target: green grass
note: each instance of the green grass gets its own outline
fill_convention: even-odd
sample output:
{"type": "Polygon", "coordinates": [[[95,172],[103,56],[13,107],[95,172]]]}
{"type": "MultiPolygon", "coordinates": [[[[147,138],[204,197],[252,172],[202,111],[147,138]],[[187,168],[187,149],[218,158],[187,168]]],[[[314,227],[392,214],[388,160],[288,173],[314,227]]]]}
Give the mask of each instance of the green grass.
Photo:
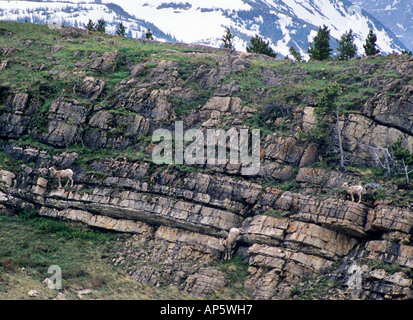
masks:
{"type": "MultiPolygon", "coordinates": [[[[36,210],[21,211],[18,216],[0,216],[0,299],[29,299],[27,293],[31,290],[37,290],[40,294],[34,299],[52,299],[57,296],[58,291],[50,289],[42,281],[52,275],[47,273],[49,266],[58,265],[62,271],[62,287],[60,291],[69,299],[79,299],[77,291],[84,289],[92,289],[92,293],[84,298],[109,299],[113,300],[146,299],[170,299],[174,300],[193,299],[190,295],[173,285],[168,284],[164,286],[158,287],[140,283],[130,278],[120,266],[115,267],[111,261],[114,247],[129,239],[131,235],[107,231],[100,231],[81,224],[52,219],[39,216],[36,210]]],[[[226,274],[227,285],[221,290],[210,295],[207,299],[251,299],[243,287],[243,283],[248,274],[248,265],[237,256],[229,261],[217,261],[212,264],[226,274]]]]}
{"type": "Polygon", "coordinates": [[[397,272],[402,272],[406,275],[403,276],[406,278],[412,279],[413,277],[413,268],[399,266],[401,265],[394,263],[388,263],[381,260],[371,260],[363,259],[364,263],[369,266],[371,270],[380,269],[381,269],[392,275],[396,273],[397,272]]]}
{"type": "MultiPolygon", "coordinates": [[[[20,51],[8,57],[9,65],[0,75],[0,81],[7,91],[17,93],[26,92],[42,101],[47,97],[40,109],[36,111],[30,122],[30,128],[40,133],[47,129],[47,110],[53,100],[62,96],[69,99],[80,99],[82,104],[90,104],[87,100],[76,97],[73,88],[80,83],[85,76],[93,76],[104,80],[106,84],[103,92],[94,104],[110,110],[117,95],[114,90],[122,80],[129,79],[129,66],[138,63],[145,63],[145,71],[136,79],[140,82],[145,82],[152,67],[156,67],[159,60],[178,61],[178,70],[182,88],[193,88],[199,95],[196,99],[187,99],[179,97],[168,98],[179,118],[185,117],[193,110],[197,110],[214,94],[215,88],[201,88],[195,83],[187,80],[201,64],[219,70],[218,62],[214,57],[225,53],[184,54],[195,50],[179,44],[169,44],[154,42],[143,42],[111,35],[95,33],[89,35],[83,34],[69,41],[60,33],[45,26],[25,23],[0,22],[0,28],[12,31],[13,35],[0,38],[0,47],[13,47],[20,51]],[[102,74],[86,67],[79,70],[74,68],[74,64],[79,61],[90,62],[90,54],[95,53],[99,56],[106,52],[118,51],[114,71],[102,74]],[[54,44],[63,47],[53,54],[50,49],[54,44]],[[34,41],[27,47],[27,39],[34,41]],[[57,75],[51,75],[49,71],[56,71],[57,75]],[[43,65],[44,71],[37,70],[43,65]]],[[[252,119],[243,119],[245,124],[255,128],[260,128],[264,136],[274,132],[288,135],[290,128],[284,124],[276,127],[266,123],[282,116],[285,120],[293,118],[291,112],[283,113],[286,109],[304,105],[303,100],[310,94],[317,100],[323,87],[330,82],[338,82],[342,87],[342,93],[338,100],[344,112],[357,112],[364,105],[365,101],[375,93],[374,89],[362,87],[359,80],[353,83],[349,80],[357,78],[359,61],[316,61],[296,63],[255,59],[250,66],[240,72],[231,74],[221,81],[224,85],[235,81],[239,86],[240,91],[237,95],[242,98],[242,104],[257,109],[252,119]],[[265,86],[262,76],[263,67],[273,71],[275,76],[281,79],[282,85],[274,86],[265,86]],[[271,109],[274,105],[278,105],[281,100],[285,105],[283,110],[271,109]],[[298,76],[299,81],[290,81],[293,76],[298,76]],[[262,96],[262,91],[267,91],[266,97],[262,96]]],[[[375,64],[377,69],[375,74],[379,74],[385,62],[383,56],[368,62],[375,64]]],[[[386,77],[395,76],[394,72],[387,72],[386,77]]],[[[0,105],[5,102],[0,97],[0,105]]],[[[117,110],[122,113],[127,110],[117,110]]]]}
{"type": "Polygon", "coordinates": [[[17,165],[17,161],[7,154],[3,152],[0,152],[0,170],[4,170],[8,171],[15,172],[15,173],[21,171],[21,168],[17,165]]]}
{"type": "Polygon", "coordinates": [[[333,281],[330,281],[327,276],[322,276],[317,278],[308,278],[304,279],[296,285],[293,289],[291,293],[291,298],[294,300],[323,300],[328,299],[332,297],[336,297],[343,300],[343,295],[339,296],[339,290],[344,291],[342,285],[333,281]]]}
{"type": "MultiPolygon", "coordinates": [[[[7,111],[5,99],[9,94],[26,92],[32,98],[41,102],[37,110],[33,110],[28,128],[32,132],[11,143],[21,146],[30,146],[47,151],[47,156],[51,157],[64,151],[38,141],[36,135],[48,129],[48,112],[52,102],[57,98],[74,99],[94,112],[102,108],[115,116],[135,116],[140,114],[121,106],[113,109],[119,93],[114,91],[122,80],[129,80],[129,66],[139,63],[145,64],[145,70],[135,81],[142,85],[150,82],[149,75],[161,60],[177,61],[180,87],[193,89],[197,94],[196,98],[168,97],[178,118],[182,118],[203,106],[214,94],[216,88],[202,88],[196,83],[188,80],[200,66],[204,65],[210,68],[221,69],[215,57],[225,53],[184,54],[195,50],[183,45],[136,41],[132,39],[94,33],[90,35],[82,34],[79,38],[67,39],[62,34],[43,25],[27,24],[0,21],[0,28],[11,31],[13,35],[0,38],[0,48],[12,47],[19,51],[6,57],[0,52],[0,60],[9,60],[7,68],[0,73],[0,113],[7,111]],[[105,89],[98,99],[92,102],[84,98],[77,97],[73,89],[86,75],[105,80],[105,89]],[[103,74],[89,68],[75,68],[75,62],[91,62],[90,56],[95,53],[99,56],[106,52],[118,51],[114,71],[103,74]],[[53,45],[62,46],[60,50],[54,53],[50,50],[53,45]]],[[[92,297],[104,299],[154,299],[159,298],[176,299],[189,298],[186,294],[172,286],[157,288],[141,284],[131,279],[120,268],[112,266],[108,252],[117,242],[126,239],[128,235],[111,232],[103,232],[74,223],[39,217],[36,211],[25,211],[20,216],[0,217],[0,299],[27,298],[27,291],[34,289],[41,291],[41,298],[50,299],[58,294],[41,283],[48,276],[47,269],[50,265],[62,266],[64,281],[63,291],[69,298],[77,298],[76,289],[93,288],[92,297]]],[[[280,135],[291,134],[296,127],[294,111],[307,105],[305,99],[310,96],[316,103],[326,83],[336,82],[340,84],[342,91],[337,101],[344,114],[358,113],[368,99],[381,89],[364,87],[362,81],[375,77],[384,80],[401,78],[392,70],[385,70],[386,58],[380,57],[368,60],[376,69],[372,75],[358,76],[360,61],[316,61],[296,63],[270,60],[254,60],[249,67],[238,73],[231,73],[218,84],[236,83],[240,90],[236,95],[242,99],[242,106],[252,107],[256,112],[249,118],[234,114],[222,116],[220,127],[228,129],[230,121],[239,118],[252,129],[261,129],[261,139],[274,132],[280,135]],[[262,76],[265,68],[272,71],[281,85],[267,86],[262,76]]],[[[108,137],[117,138],[127,137],[134,144],[123,150],[117,150],[115,146],[93,151],[80,142],[64,149],[65,152],[77,152],[79,156],[73,166],[98,179],[105,179],[106,173],[88,171],[93,161],[103,161],[107,158],[124,159],[133,162],[149,161],[148,156],[143,150],[151,142],[150,135],[130,136],[123,134],[124,129],[119,126],[108,130],[108,137]]],[[[224,289],[211,295],[210,299],[240,299],[249,298],[243,285],[248,274],[248,264],[237,257],[227,261],[217,261],[211,264],[226,274],[228,284],[224,289]]],[[[293,298],[304,298],[323,297],[332,289],[331,284],[324,279],[308,279],[294,289],[293,298]]],[[[17,161],[0,151],[0,168],[18,173],[23,160],[17,161]]],[[[361,177],[363,182],[380,180],[394,182],[391,178],[385,178],[379,171],[361,169],[354,173],[361,177]]],[[[301,185],[294,180],[279,182],[273,181],[263,185],[275,187],[285,191],[303,191],[301,185]]],[[[182,176],[195,172],[216,173],[196,166],[175,166],[182,176]]],[[[332,169],[337,165],[337,157],[333,155],[311,166],[332,169]]],[[[407,206],[412,197],[409,189],[392,197],[407,206]]],[[[151,174],[166,167],[155,166],[152,162],[148,174],[141,180],[151,183],[151,174]]],[[[373,195],[374,199],[391,198],[382,188],[373,195]]],[[[151,83],[149,90],[169,90],[167,86],[151,83]]],[[[274,209],[263,214],[279,218],[281,214],[274,209]]],[[[90,193],[91,189],[86,186],[79,193],[90,193]]],[[[92,129],[85,124],[84,131],[92,129]]],[[[389,266],[376,266],[391,270],[389,266]]],[[[183,177],[176,185],[183,184],[183,177]]],[[[26,165],[37,167],[33,162],[26,165]]],[[[389,91],[390,96],[398,95],[389,91]]]]}
{"type": "Polygon", "coordinates": [[[212,263],[212,266],[218,267],[218,269],[226,274],[227,285],[223,289],[218,292],[215,292],[209,295],[208,299],[231,300],[236,300],[251,299],[247,292],[244,288],[244,282],[248,274],[248,268],[249,264],[241,259],[240,257],[236,256],[228,260],[222,260],[212,263]]]}
{"type": "Polygon", "coordinates": [[[279,212],[278,210],[274,209],[272,210],[270,210],[263,213],[262,215],[270,216],[276,218],[281,218],[282,216],[279,212]]]}
{"type": "Polygon", "coordinates": [[[52,299],[56,297],[58,292],[47,287],[42,281],[53,274],[47,274],[49,266],[58,265],[62,271],[62,287],[60,291],[66,295],[68,299],[79,299],[77,291],[84,289],[92,289],[92,293],[84,298],[111,299],[192,299],[189,295],[173,286],[158,288],[140,283],[130,278],[118,267],[114,267],[110,260],[109,251],[119,240],[128,238],[130,235],[93,230],[80,225],[55,220],[47,218],[38,217],[35,211],[28,211],[18,216],[8,217],[0,215],[0,299],[28,299],[28,290],[38,290],[39,296],[35,299],[52,299]]]}
{"type": "MultiPolygon", "coordinates": [[[[136,63],[145,63],[145,71],[135,80],[145,83],[151,69],[157,66],[159,60],[178,61],[178,70],[182,87],[194,89],[198,97],[188,99],[177,96],[168,98],[179,120],[203,106],[208,99],[214,95],[215,88],[203,88],[188,79],[201,64],[220,70],[218,63],[214,57],[225,53],[184,54],[195,50],[180,44],[169,44],[154,42],[141,42],[133,39],[95,33],[89,35],[83,34],[68,41],[62,34],[43,25],[38,25],[0,21],[0,28],[12,31],[13,35],[0,38],[0,47],[13,47],[20,51],[8,57],[9,65],[0,75],[0,81],[3,87],[0,93],[0,105],[4,105],[5,93],[15,93],[26,92],[41,101],[41,105],[31,116],[29,128],[32,132],[43,133],[48,129],[48,110],[52,101],[62,96],[69,100],[75,98],[83,105],[91,107],[102,107],[115,115],[135,115],[139,114],[121,106],[117,109],[112,108],[118,94],[114,91],[121,81],[129,79],[129,67],[136,63]],[[90,62],[89,56],[93,53],[100,54],[114,51],[118,52],[114,71],[102,74],[86,67],[80,70],[74,68],[74,63],[80,61],[90,62]],[[103,92],[98,99],[92,103],[86,99],[75,96],[73,88],[80,83],[85,76],[93,76],[104,80],[106,84],[103,92]],[[63,72],[67,75],[61,78],[49,74],[54,70],[59,73],[63,72]],[[52,45],[58,45],[63,48],[53,54],[50,49],[52,45]],[[37,71],[40,65],[44,66],[44,71],[37,71]],[[32,42],[27,47],[27,38],[32,42]]],[[[243,124],[260,129],[262,139],[274,132],[281,135],[289,135],[298,124],[294,122],[293,112],[297,106],[305,106],[304,99],[311,95],[316,102],[324,86],[330,82],[338,82],[342,90],[337,101],[343,113],[359,113],[367,100],[380,89],[364,87],[361,82],[371,77],[389,78],[398,77],[393,70],[382,71],[386,64],[385,56],[368,60],[376,69],[373,75],[358,76],[360,61],[317,61],[294,63],[288,61],[252,60],[251,65],[240,72],[231,74],[222,80],[221,84],[228,84],[234,81],[239,85],[240,90],[237,95],[242,98],[242,105],[250,107],[257,111],[250,117],[241,118],[243,124]],[[282,84],[277,86],[265,86],[262,76],[264,68],[271,70],[282,84]],[[278,126],[271,124],[277,119],[278,126]]],[[[80,157],[77,164],[89,163],[93,158],[102,159],[106,157],[126,157],[133,160],[145,159],[144,153],[136,150],[143,150],[151,141],[126,135],[137,147],[124,150],[104,150],[92,151],[80,144],[71,146],[70,150],[79,152],[80,157]]],[[[26,134],[17,143],[21,145],[30,145],[55,154],[54,148],[40,143],[26,134]]],[[[122,136],[123,128],[112,128],[108,133],[108,137],[118,138],[122,136]]],[[[221,128],[226,128],[235,115],[222,118],[221,128]]],[[[160,89],[158,85],[154,85],[153,90],[160,89]]],[[[306,140],[317,139],[308,136],[306,140]]],[[[164,125],[169,125],[170,121],[165,121],[164,125]]],[[[85,126],[85,130],[91,129],[85,126]]]]}

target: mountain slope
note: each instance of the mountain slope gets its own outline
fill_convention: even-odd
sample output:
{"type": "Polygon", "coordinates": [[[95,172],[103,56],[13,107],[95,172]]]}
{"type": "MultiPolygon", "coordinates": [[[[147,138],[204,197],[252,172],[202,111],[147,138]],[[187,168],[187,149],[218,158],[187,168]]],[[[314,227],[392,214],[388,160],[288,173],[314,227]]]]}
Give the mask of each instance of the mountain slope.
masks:
{"type": "MultiPolygon", "coordinates": [[[[114,33],[120,20],[126,25],[128,37],[142,38],[147,28],[151,28],[157,40],[204,44],[217,47],[222,45],[221,38],[226,27],[230,27],[236,37],[235,46],[237,50],[244,51],[251,37],[258,34],[270,42],[275,51],[284,56],[288,54],[288,48],[293,45],[307,58],[306,51],[319,26],[325,24],[330,28],[332,37],[338,40],[343,33],[352,28],[356,35],[355,43],[362,55],[364,41],[370,28],[378,35],[378,46],[382,53],[389,53],[402,50],[404,46],[391,32],[371,16],[354,8],[350,3],[337,0],[300,1],[288,0],[279,1],[267,0],[254,1],[250,0],[213,1],[197,0],[188,1],[172,0],[168,1],[162,0],[149,1],[143,0],[126,1],[120,0],[109,0],[89,1],[71,0],[61,1],[40,0],[36,1],[16,1],[0,2],[0,20],[27,21],[38,23],[46,23],[57,22],[77,27],[86,24],[89,19],[96,20],[103,18],[108,22],[107,32],[114,33]]],[[[336,47],[336,41],[332,40],[332,46],[336,47]]]]}
{"type": "MultiPolygon", "coordinates": [[[[75,246],[64,239],[107,240],[106,264],[119,266],[130,279],[164,289],[174,285],[182,292],[198,298],[255,299],[412,299],[413,245],[413,185],[407,183],[398,166],[384,150],[399,140],[405,154],[413,152],[413,56],[392,54],[341,61],[303,62],[281,61],[265,56],[195,45],[138,40],[90,32],[70,27],[52,31],[45,25],[0,21],[0,215],[19,215],[44,231],[33,239],[18,227],[18,220],[1,219],[0,252],[0,293],[22,286],[22,282],[11,283],[3,271],[36,273],[36,288],[47,286],[37,272],[51,264],[61,265],[65,284],[62,292],[69,298],[93,281],[97,287],[119,288],[120,282],[112,287],[113,277],[75,272],[73,266],[89,272],[79,255],[63,254],[75,246]],[[210,129],[223,129],[227,132],[260,129],[259,172],[252,176],[243,175],[243,163],[227,160],[220,164],[186,162],[194,147],[185,143],[185,163],[158,164],[153,157],[157,129],[169,130],[175,137],[179,136],[175,129],[178,120],[183,122],[186,133],[196,128],[207,134],[210,129]],[[330,82],[342,87],[336,102],[339,106],[345,170],[338,170],[338,153],[335,117],[317,117],[318,102],[330,82]],[[57,223],[60,219],[128,235],[126,241],[68,230],[57,223]],[[244,230],[237,240],[231,261],[224,260],[222,240],[234,226],[244,230]],[[62,188],[47,169],[51,167],[74,170],[74,184],[62,188]],[[359,202],[352,201],[343,182],[362,183],[366,190],[359,202]],[[391,175],[381,165],[387,162],[391,175]],[[49,251],[45,239],[53,243],[49,251]]],[[[95,254],[88,245],[84,258],[95,254]]],[[[200,149],[208,152],[210,143],[200,149]]],[[[104,263],[98,258],[93,265],[104,263]]],[[[156,294],[143,292],[155,299],[156,294]]]]}
{"type": "Polygon", "coordinates": [[[372,14],[391,30],[410,50],[413,50],[413,3],[409,0],[357,0],[353,2],[372,14]]]}

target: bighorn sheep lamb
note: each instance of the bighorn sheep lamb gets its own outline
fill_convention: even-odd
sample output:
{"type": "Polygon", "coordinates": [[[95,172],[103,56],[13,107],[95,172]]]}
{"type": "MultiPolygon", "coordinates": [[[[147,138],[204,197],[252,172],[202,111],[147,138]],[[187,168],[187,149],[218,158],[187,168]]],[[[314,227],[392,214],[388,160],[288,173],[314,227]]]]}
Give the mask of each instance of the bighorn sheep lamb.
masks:
{"type": "Polygon", "coordinates": [[[235,246],[236,239],[239,234],[244,231],[242,228],[231,228],[229,232],[228,237],[225,239],[221,239],[220,242],[224,247],[224,258],[225,260],[229,260],[231,258],[231,254],[233,249],[235,246]]]}
{"type": "Polygon", "coordinates": [[[352,186],[349,186],[347,182],[346,182],[341,186],[344,187],[346,189],[347,193],[351,195],[352,202],[354,202],[354,194],[357,194],[359,198],[358,203],[360,203],[362,199],[362,194],[364,194],[366,193],[366,189],[360,184],[352,186]]]}
{"type": "Polygon", "coordinates": [[[63,179],[67,178],[67,182],[65,186],[65,188],[68,184],[70,180],[71,183],[71,187],[73,187],[73,182],[74,184],[73,177],[73,171],[70,169],[61,170],[57,170],[53,167],[50,167],[49,169],[51,173],[52,177],[58,178],[59,184],[59,190],[62,186],[61,185],[61,179],[63,179]]]}

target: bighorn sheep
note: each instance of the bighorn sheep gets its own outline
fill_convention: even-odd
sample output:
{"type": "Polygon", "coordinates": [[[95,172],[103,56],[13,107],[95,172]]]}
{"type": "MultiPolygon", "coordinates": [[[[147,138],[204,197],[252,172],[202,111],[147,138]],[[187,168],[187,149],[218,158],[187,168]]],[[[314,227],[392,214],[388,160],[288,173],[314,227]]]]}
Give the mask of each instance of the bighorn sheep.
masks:
{"type": "Polygon", "coordinates": [[[73,172],[71,169],[61,170],[57,170],[53,167],[50,167],[49,169],[51,173],[52,177],[58,178],[59,184],[59,190],[62,186],[61,185],[61,179],[67,178],[67,182],[65,186],[65,188],[68,184],[70,180],[71,184],[71,187],[73,187],[73,172]]]}
{"type": "Polygon", "coordinates": [[[233,249],[235,246],[236,239],[239,234],[244,231],[242,228],[231,228],[229,232],[228,237],[225,239],[221,239],[220,242],[223,247],[224,245],[224,258],[225,260],[229,260],[231,258],[231,254],[233,249]]]}
{"type": "Polygon", "coordinates": [[[360,184],[352,186],[349,186],[347,182],[346,182],[341,186],[344,187],[346,189],[347,193],[351,195],[352,202],[354,202],[354,194],[357,194],[359,198],[358,203],[360,203],[362,199],[362,194],[364,194],[366,193],[366,189],[360,184]]]}

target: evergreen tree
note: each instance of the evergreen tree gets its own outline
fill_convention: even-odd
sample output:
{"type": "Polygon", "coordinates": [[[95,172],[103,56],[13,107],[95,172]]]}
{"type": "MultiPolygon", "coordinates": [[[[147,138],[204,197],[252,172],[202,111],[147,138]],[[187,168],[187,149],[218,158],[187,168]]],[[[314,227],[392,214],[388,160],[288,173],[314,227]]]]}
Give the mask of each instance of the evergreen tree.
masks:
{"type": "Polygon", "coordinates": [[[348,60],[354,57],[357,51],[357,48],[355,44],[354,45],[354,40],[355,36],[352,30],[350,29],[349,31],[341,36],[341,40],[338,41],[338,49],[339,53],[338,58],[340,60],[348,60]]]}
{"type": "Polygon", "coordinates": [[[99,19],[97,23],[95,28],[97,32],[105,33],[106,32],[105,27],[106,29],[106,21],[103,19],[99,19]]]}
{"type": "Polygon", "coordinates": [[[269,45],[269,41],[266,42],[261,38],[257,35],[254,36],[256,37],[251,38],[250,43],[252,44],[247,46],[246,50],[251,53],[264,54],[275,58],[277,55],[269,45]]]}
{"type": "Polygon", "coordinates": [[[380,53],[380,50],[376,49],[376,44],[377,38],[376,36],[370,28],[370,30],[368,36],[367,36],[365,45],[363,46],[365,51],[366,56],[376,55],[376,54],[380,53]]]}
{"type": "Polygon", "coordinates": [[[292,46],[289,49],[290,54],[291,54],[297,62],[301,62],[302,61],[302,57],[300,53],[292,46]]]}
{"type": "Polygon", "coordinates": [[[145,35],[145,38],[149,40],[154,40],[152,33],[149,28],[148,29],[145,35]]]}
{"type": "Polygon", "coordinates": [[[92,32],[95,31],[96,31],[96,29],[95,25],[92,21],[92,20],[89,19],[89,21],[87,25],[85,25],[86,29],[92,32]]]}
{"type": "Polygon", "coordinates": [[[329,58],[332,52],[329,41],[330,41],[330,31],[327,26],[323,25],[323,28],[319,27],[317,34],[314,38],[314,42],[313,43],[309,45],[308,52],[310,56],[310,59],[317,60],[325,60],[329,58]]]}
{"type": "Polygon", "coordinates": [[[116,29],[116,34],[122,37],[126,36],[125,35],[126,30],[122,22],[119,22],[119,26],[117,30],[116,29]]]}
{"type": "Polygon", "coordinates": [[[232,49],[233,47],[233,39],[234,37],[229,28],[227,26],[226,32],[223,37],[222,40],[224,43],[224,48],[232,49]]]}

